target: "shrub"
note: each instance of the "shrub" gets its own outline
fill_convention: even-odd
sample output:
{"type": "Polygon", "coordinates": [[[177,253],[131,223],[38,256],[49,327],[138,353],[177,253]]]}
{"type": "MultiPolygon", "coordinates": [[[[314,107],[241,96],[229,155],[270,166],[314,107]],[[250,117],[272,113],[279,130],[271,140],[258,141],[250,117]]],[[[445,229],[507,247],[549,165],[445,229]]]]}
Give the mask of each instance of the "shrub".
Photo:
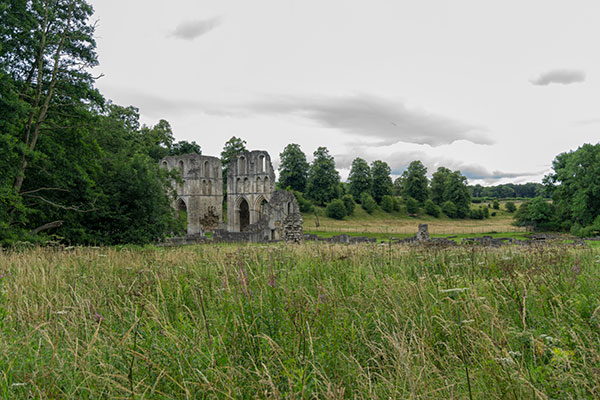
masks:
{"type": "Polygon", "coordinates": [[[436,218],[440,216],[441,211],[439,207],[431,200],[430,199],[425,202],[424,206],[424,210],[426,214],[436,217],[436,218]]]}
{"type": "Polygon", "coordinates": [[[394,202],[392,196],[388,195],[384,195],[382,198],[381,204],[381,208],[385,211],[389,213],[391,213],[394,209],[394,202]]]}
{"type": "Polygon", "coordinates": [[[491,215],[493,217],[494,217],[498,214],[496,212],[492,212],[491,215]]]}
{"type": "Polygon", "coordinates": [[[419,204],[417,200],[411,197],[406,197],[404,201],[407,213],[410,215],[417,214],[419,208],[419,204]]]}
{"type": "Polygon", "coordinates": [[[393,207],[394,211],[400,211],[400,199],[399,201],[398,197],[395,196],[391,199],[393,199],[393,207]]]}
{"type": "Polygon", "coordinates": [[[353,215],[355,207],[355,202],[353,196],[350,194],[346,194],[341,199],[346,209],[346,215],[353,215]]]}
{"type": "Polygon", "coordinates": [[[457,208],[455,204],[451,201],[447,201],[442,204],[442,212],[447,216],[451,218],[455,218],[457,215],[457,208]]]}
{"type": "Polygon", "coordinates": [[[494,200],[493,203],[492,207],[494,208],[492,209],[499,210],[499,204],[498,200],[494,200]]]}
{"type": "Polygon", "coordinates": [[[506,202],[505,205],[506,210],[510,213],[512,213],[516,211],[516,206],[514,202],[510,201],[508,202],[506,202]]]}
{"type": "Polygon", "coordinates": [[[331,218],[339,220],[343,219],[347,214],[346,207],[344,203],[341,199],[334,199],[327,205],[326,210],[326,215],[331,218]]]}
{"type": "Polygon", "coordinates": [[[483,218],[485,219],[489,218],[489,209],[487,207],[481,206],[480,209],[482,213],[483,218]]]}
{"type": "Polygon", "coordinates": [[[315,209],[311,201],[305,198],[301,192],[292,190],[292,192],[295,196],[298,203],[299,204],[300,212],[311,212],[315,209]]]}
{"type": "Polygon", "coordinates": [[[361,196],[361,205],[362,207],[367,213],[372,214],[373,212],[377,207],[377,205],[375,201],[371,195],[365,192],[361,196]]]}
{"type": "Polygon", "coordinates": [[[471,209],[469,215],[470,218],[479,220],[483,219],[483,213],[480,207],[475,209],[471,209]]]}

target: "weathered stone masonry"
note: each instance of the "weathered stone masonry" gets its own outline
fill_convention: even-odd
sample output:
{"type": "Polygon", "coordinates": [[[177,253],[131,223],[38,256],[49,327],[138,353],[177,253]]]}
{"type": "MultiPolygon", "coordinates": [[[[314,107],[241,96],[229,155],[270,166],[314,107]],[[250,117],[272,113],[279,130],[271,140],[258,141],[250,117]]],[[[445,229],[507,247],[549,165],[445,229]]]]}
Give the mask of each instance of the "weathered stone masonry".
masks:
{"type": "Polygon", "coordinates": [[[177,185],[177,198],[173,205],[175,209],[187,211],[188,235],[195,235],[218,228],[222,220],[223,189],[222,168],[220,159],[215,157],[192,154],[166,157],[160,161],[162,166],[171,170],[176,168],[180,171],[183,183],[177,185]]]}

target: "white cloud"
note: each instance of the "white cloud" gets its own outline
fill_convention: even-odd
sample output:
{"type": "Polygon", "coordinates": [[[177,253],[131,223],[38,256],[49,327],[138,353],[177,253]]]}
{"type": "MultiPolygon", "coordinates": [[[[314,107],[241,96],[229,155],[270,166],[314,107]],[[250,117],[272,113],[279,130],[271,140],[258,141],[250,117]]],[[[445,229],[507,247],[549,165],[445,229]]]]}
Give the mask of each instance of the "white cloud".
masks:
{"type": "Polygon", "coordinates": [[[209,32],[219,26],[222,22],[220,17],[216,17],[208,19],[201,19],[181,22],[169,36],[181,39],[188,40],[193,40],[209,32]]]}
{"type": "Polygon", "coordinates": [[[530,81],[532,84],[536,85],[545,86],[551,84],[561,84],[566,85],[576,83],[584,82],[586,78],[586,74],[585,71],[572,69],[554,69],[541,74],[540,76],[530,81]]]}

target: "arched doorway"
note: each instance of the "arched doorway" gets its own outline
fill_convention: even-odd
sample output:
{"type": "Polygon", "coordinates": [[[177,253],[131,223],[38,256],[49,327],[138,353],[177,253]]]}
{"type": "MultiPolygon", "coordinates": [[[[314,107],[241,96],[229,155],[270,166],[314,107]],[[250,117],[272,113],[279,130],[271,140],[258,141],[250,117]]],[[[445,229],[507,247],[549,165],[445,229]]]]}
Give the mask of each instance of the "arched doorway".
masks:
{"type": "Polygon", "coordinates": [[[240,227],[240,231],[242,231],[249,225],[250,219],[249,207],[248,202],[244,199],[242,199],[239,206],[239,215],[240,227]]]}
{"type": "Polygon", "coordinates": [[[187,227],[188,223],[187,216],[187,207],[185,202],[183,199],[179,198],[176,203],[176,208],[178,212],[178,217],[180,226],[185,234],[186,232],[187,234],[187,227]]]}

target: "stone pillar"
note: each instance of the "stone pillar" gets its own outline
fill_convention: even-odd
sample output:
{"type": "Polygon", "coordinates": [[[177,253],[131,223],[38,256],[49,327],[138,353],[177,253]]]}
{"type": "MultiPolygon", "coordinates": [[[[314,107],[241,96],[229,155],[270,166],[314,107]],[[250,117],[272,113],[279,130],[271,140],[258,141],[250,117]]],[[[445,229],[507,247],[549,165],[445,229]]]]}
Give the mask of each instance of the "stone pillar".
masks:
{"type": "Polygon", "coordinates": [[[419,241],[425,241],[429,240],[428,225],[426,224],[419,224],[417,233],[416,238],[419,241]]]}

